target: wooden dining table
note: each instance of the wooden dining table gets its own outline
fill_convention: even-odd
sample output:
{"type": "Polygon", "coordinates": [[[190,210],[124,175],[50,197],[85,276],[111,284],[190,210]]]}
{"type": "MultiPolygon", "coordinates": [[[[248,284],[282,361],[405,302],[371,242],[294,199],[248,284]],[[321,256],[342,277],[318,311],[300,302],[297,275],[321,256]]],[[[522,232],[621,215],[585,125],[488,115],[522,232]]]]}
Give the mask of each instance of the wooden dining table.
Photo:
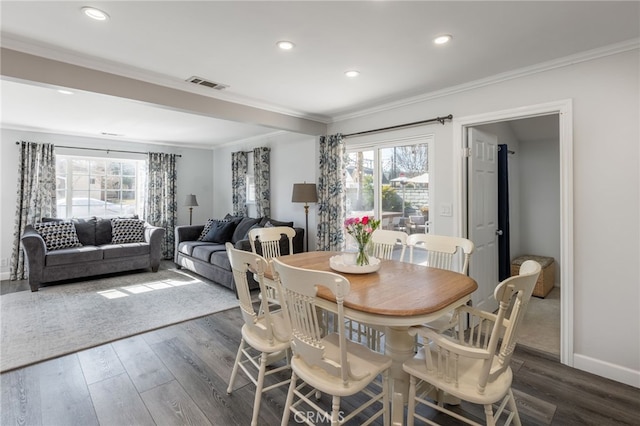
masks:
{"type": "MultiPolygon", "coordinates": [[[[402,363],[414,355],[415,339],[408,332],[409,327],[432,321],[442,316],[456,307],[468,302],[472,293],[477,289],[477,283],[468,276],[452,271],[392,260],[381,260],[379,271],[363,274],[351,274],[334,271],[330,266],[330,257],[342,254],[337,252],[315,251],[282,256],[277,259],[288,265],[313,270],[338,273],[350,281],[350,292],[345,296],[344,303],[345,316],[359,322],[385,327],[385,353],[391,357],[393,362],[390,372],[394,394],[401,393],[402,399],[406,403],[408,392],[408,374],[403,371],[402,363]]],[[[319,298],[318,306],[329,311],[336,311],[335,299],[330,291],[320,286],[317,294],[319,298]]]]}

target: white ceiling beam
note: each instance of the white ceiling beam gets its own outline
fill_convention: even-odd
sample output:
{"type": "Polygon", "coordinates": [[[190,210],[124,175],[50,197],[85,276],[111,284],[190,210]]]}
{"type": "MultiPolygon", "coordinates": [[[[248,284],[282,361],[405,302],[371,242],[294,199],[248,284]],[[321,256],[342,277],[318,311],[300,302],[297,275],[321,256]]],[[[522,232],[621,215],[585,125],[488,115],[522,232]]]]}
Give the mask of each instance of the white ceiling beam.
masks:
{"type": "Polygon", "coordinates": [[[2,76],[14,79],[96,93],[128,99],[178,111],[208,116],[214,118],[262,126],[309,135],[325,135],[328,126],[324,123],[266,110],[180,90],[97,70],[37,56],[1,47],[0,58],[2,76]]]}

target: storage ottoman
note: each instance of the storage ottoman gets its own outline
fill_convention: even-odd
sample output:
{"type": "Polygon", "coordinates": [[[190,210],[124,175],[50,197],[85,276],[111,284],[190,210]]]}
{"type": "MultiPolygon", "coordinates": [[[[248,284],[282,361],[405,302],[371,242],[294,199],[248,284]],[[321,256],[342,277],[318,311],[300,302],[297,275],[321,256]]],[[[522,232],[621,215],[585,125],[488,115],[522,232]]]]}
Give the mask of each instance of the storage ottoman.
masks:
{"type": "Polygon", "coordinates": [[[525,260],[533,260],[539,263],[542,269],[533,291],[533,295],[535,296],[544,298],[551,291],[554,286],[555,274],[555,263],[554,258],[534,255],[524,255],[513,260],[511,264],[511,276],[518,275],[520,267],[525,260]]]}

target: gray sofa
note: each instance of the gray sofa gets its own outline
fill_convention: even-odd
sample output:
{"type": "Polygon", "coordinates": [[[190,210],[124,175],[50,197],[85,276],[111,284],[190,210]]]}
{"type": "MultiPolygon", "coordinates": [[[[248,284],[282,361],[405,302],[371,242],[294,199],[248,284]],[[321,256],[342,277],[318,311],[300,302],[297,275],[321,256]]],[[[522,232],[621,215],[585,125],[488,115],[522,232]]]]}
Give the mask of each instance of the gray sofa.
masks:
{"type": "MultiPolygon", "coordinates": [[[[239,250],[252,251],[247,233],[252,227],[277,226],[292,226],[296,232],[293,242],[294,253],[303,252],[304,228],[293,227],[292,222],[283,222],[264,217],[260,218],[235,218],[228,215],[224,220],[231,223],[229,228],[233,228],[232,232],[227,229],[221,232],[220,238],[211,238],[207,241],[203,240],[203,231],[206,225],[176,226],[175,231],[175,253],[174,260],[178,267],[190,270],[216,283],[235,291],[235,284],[225,247],[225,242],[230,242],[239,250]]],[[[281,240],[281,253],[289,254],[288,240],[284,236],[281,240]]],[[[248,275],[252,288],[257,288],[257,284],[253,279],[252,275],[248,275]]],[[[256,249],[260,254],[261,248],[257,245],[256,249]]]]}
{"type": "MultiPolygon", "coordinates": [[[[51,249],[51,236],[41,229],[45,222],[65,223],[56,219],[43,220],[41,224],[27,225],[21,239],[21,244],[24,251],[29,284],[32,291],[37,291],[41,284],[69,279],[85,277],[109,273],[151,268],[154,273],[158,270],[162,256],[161,244],[165,234],[165,228],[154,227],[142,221],[142,229],[136,225],[136,242],[117,242],[131,240],[132,238],[120,238],[114,245],[111,220],[93,217],[85,219],[72,219],[73,227],[78,240],[69,247],[51,249]]],[[[119,218],[125,220],[134,218],[119,218]]]]}

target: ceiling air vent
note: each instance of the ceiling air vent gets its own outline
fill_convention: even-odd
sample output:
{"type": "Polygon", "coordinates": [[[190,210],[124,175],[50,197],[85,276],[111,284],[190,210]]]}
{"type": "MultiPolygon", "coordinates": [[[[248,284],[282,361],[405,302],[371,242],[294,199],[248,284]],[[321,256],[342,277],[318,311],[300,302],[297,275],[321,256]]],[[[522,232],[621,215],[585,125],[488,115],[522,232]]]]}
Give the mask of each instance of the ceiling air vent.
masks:
{"type": "Polygon", "coordinates": [[[203,86],[217,90],[223,90],[229,87],[230,86],[226,85],[209,81],[199,77],[194,76],[189,78],[185,81],[198,85],[203,86]]]}

